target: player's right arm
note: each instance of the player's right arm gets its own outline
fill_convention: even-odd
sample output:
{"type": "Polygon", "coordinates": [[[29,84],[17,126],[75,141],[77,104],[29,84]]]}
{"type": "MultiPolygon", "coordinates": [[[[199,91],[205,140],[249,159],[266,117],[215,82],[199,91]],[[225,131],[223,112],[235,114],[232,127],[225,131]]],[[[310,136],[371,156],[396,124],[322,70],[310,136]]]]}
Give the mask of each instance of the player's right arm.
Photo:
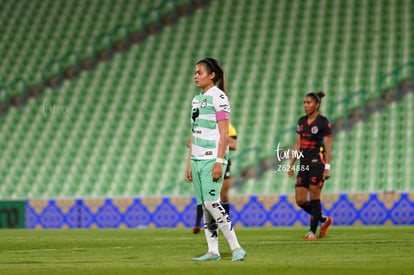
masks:
{"type": "MultiPolygon", "coordinates": [[[[293,147],[294,152],[298,152],[300,150],[301,142],[301,138],[300,134],[296,133],[296,140],[293,147]]],[[[294,155],[290,160],[289,168],[287,173],[290,177],[294,176],[294,170],[292,168],[297,158],[294,155]]]]}
{"type": "Polygon", "coordinates": [[[187,161],[187,168],[185,176],[185,180],[188,182],[192,182],[191,160],[192,150],[192,145],[191,147],[192,141],[192,136],[191,134],[187,142],[187,146],[189,149],[189,151],[187,161]]]}

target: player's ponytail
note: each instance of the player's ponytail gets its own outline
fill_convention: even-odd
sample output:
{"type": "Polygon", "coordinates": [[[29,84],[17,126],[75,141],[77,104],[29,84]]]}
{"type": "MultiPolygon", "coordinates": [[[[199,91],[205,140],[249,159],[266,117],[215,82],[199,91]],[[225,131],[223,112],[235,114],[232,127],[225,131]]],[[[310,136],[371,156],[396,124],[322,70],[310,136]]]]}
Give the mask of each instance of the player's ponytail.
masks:
{"type": "Polygon", "coordinates": [[[209,74],[213,72],[215,73],[215,77],[213,81],[218,88],[221,89],[227,96],[227,83],[226,74],[224,70],[221,66],[216,59],[208,57],[197,62],[197,64],[203,63],[206,67],[207,70],[209,74]]]}
{"type": "Polygon", "coordinates": [[[216,61],[216,64],[215,64],[219,72],[219,77],[218,77],[216,82],[215,82],[219,89],[220,88],[227,96],[227,82],[226,73],[220,64],[216,61]]]}

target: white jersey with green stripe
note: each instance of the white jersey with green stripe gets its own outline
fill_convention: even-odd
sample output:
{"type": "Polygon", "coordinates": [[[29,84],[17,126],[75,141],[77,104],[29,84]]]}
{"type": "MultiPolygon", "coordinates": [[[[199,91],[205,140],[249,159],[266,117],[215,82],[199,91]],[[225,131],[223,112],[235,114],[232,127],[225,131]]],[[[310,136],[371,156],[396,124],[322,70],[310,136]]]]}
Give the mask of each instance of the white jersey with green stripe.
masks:
{"type": "MultiPolygon", "coordinates": [[[[217,122],[219,120],[228,119],[230,112],[230,105],[227,96],[222,90],[215,86],[214,86],[202,94],[197,95],[193,98],[192,105],[191,123],[192,129],[192,158],[200,160],[209,159],[213,159],[217,157],[218,144],[220,135],[217,122]]],[[[228,152],[228,145],[225,156],[227,160],[228,152]]]]}

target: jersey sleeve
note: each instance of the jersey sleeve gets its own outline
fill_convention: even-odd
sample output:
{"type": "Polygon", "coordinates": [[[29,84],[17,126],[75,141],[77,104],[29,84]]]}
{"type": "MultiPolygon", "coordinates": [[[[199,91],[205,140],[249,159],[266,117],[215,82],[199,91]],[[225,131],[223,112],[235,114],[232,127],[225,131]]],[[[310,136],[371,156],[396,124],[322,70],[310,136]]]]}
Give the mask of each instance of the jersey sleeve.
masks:
{"type": "Polygon", "coordinates": [[[224,120],[228,120],[229,118],[230,113],[231,109],[230,108],[230,104],[227,97],[224,93],[221,93],[217,94],[213,99],[213,103],[216,113],[216,121],[224,120]]]}
{"type": "Polygon", "coordinates": [[[324,137],[329,136],[333,135],[332,134],[331,124],[328,120],[328,118],[327,120],[325,117],[324,122],[322,126],[323,126],[323,131],[322,133],[324,137]]]}
{"type": "Polygon", "coordinates": [[[301,125],[302,116],[301,119],[300,117],[297,123],[296,133],[300,134],[302,130],[302,125],[301,127],[302,123],[301,125]]]}

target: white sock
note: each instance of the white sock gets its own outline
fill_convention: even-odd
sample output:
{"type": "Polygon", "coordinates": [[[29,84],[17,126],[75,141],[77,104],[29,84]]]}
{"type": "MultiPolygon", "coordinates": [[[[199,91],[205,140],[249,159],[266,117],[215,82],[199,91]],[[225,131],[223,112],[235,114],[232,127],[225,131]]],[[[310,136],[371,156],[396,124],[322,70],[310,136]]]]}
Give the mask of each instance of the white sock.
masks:
{"type": "Polygon", "coordinates": [[[203,203],[205,208],[215,220],[217,223],[218,227],[223,234],[227,240],[232,251],[240,247],[234,230],[229,216],[219,202],[220,201],[207,201],[203,203]]]}
{"type": "Polygon", "coordinates": [[[215,221],[211,216],[207,209],[203,206],[204,218],[205,221],[204,228],[205,235],[208,246],[208,252],[210,252],[218,255],[219,253],[219,247],[218,238],[217,225],[215,221]]]}

